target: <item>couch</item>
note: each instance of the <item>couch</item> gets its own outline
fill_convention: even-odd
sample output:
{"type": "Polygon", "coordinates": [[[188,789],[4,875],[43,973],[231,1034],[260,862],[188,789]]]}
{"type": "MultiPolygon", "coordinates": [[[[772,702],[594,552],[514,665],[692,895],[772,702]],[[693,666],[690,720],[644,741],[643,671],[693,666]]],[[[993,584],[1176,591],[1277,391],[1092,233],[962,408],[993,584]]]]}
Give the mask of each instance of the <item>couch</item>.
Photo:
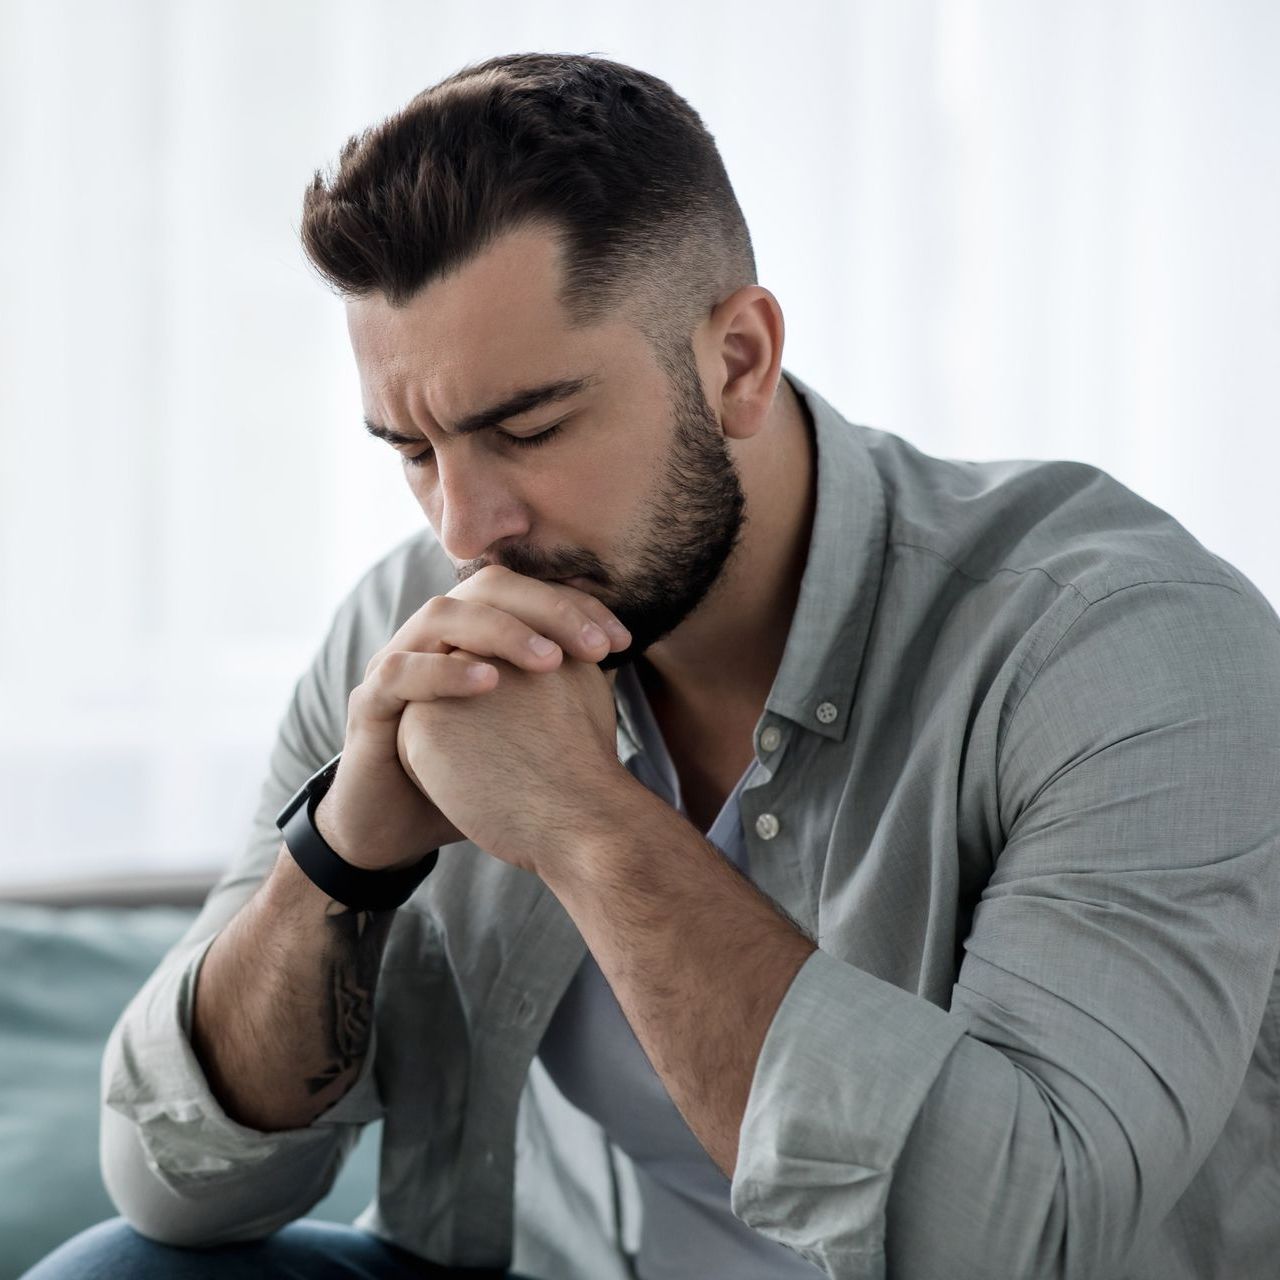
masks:
{"type": "MultiPolygon", "coordinates": [[[[117,1212],[103,1189],[98,1162],[99,1067],[104,1043],[120,1011],[195,915],[215,877],[211,874],[175,877],[133,877],[69,884],[33,885],[0,894],[0,1139],[0,1280],[13,1280],[67,1237],[117,1212]]],[[[380,1124],[368,1126],[330,1192],[308,1216],[350,1223],[374,1195],[380,1124]]]]}

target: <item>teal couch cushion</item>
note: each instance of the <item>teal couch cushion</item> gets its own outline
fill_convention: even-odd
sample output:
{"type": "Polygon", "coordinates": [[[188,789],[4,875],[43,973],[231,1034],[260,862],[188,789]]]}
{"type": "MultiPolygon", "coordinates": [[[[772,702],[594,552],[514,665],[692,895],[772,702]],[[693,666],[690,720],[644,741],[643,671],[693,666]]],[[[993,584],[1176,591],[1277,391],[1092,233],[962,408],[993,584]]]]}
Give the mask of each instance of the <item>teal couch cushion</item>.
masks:
{"type": "MultiPolygon", "coordinates": [[[[69,1236],[116,1213],[101,1183],[98,1161],[98,1087],[102,1049],[118,1014],[194,917],[194,911],[171,908],[54,908],[0,903],[0,1118],[0,1280],[12,1280],[69,1236]]],[[[308,1216],[349,1223],[371,1199],[375,1189],[380,1123],[367,1127],[330,1193],[308,1216]]]]}

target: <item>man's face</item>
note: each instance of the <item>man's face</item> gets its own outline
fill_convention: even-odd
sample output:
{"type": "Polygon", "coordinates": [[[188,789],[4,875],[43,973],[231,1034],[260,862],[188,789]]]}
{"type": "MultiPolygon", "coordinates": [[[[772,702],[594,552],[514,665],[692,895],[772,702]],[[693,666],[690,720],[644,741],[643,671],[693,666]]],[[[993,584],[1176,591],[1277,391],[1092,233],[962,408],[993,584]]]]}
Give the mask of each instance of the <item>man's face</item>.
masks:
{"type": "Polygon", "coordinates": [[[706,397],[690,350],[673,380],[642,333],[624,318],[573,331],[556,300],[559,281],[558,247],[550,235],[524,231],[507,236],[450,276],[427,285],[405,308],[393,309],[380,296],[348,303],[349,328],[361,382],[367,424],[395,435],[410,487],[462,581],[489,563],[541,579],[573,578],[615,612],[634,636],[631,648],[600,663],[606,668],[630,661],[689,617],[717,580],[744,524],[744,497],[737,472],[706,397]],[[461,434],[459,425],[529,389],[554,389],[512,414],[461,434]]]}

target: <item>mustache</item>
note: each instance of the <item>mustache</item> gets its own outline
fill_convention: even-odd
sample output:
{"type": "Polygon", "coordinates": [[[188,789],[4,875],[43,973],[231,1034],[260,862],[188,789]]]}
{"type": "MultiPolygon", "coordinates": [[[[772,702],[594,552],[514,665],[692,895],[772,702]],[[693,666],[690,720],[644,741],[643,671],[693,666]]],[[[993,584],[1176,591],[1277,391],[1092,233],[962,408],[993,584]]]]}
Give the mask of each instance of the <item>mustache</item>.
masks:
{"type": "Polygon", "coordinates": [[[582,577],[594,581],[602,581],[605,576],[598,561],[585,562],[581,560],[556,562],[547,559],[537,552],[523,547],[512,547],[488,559],[479,559],[465,563],[456,570],[459,584],[489,564],[497,564],[515,573],[541,580],[575,577],[582,577]]]}

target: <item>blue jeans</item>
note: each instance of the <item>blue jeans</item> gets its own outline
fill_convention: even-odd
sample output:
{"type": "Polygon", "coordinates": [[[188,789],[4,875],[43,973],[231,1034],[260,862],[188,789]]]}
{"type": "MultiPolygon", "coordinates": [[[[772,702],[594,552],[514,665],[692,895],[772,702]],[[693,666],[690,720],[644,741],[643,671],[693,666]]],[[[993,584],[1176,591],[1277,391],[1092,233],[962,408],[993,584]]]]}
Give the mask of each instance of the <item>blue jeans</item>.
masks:
{"type": "Polygon", "coordinates": [[[524,1280],[512,1273],[485,1269],[456,1269],[437,1266],[352,1226],[306,1219],[291,1223],[259,1241],[200,1249],[175,1247],[148,1240],[119,1217],[101,1223],[73,1237],[30,1269],[20,1280],[188,1280],[524,1280]]]}

